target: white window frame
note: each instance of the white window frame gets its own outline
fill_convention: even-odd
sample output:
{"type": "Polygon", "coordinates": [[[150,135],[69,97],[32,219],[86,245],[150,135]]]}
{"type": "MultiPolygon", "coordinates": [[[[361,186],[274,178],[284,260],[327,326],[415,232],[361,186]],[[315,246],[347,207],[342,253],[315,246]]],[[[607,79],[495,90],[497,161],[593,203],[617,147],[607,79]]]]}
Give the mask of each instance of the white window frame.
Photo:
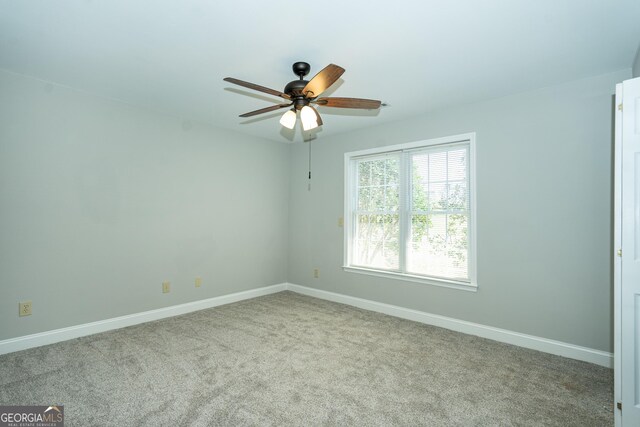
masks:
{"type": "MultiPolygon", "coordinates": [[[[476,234],[477,230],[476,197],[476,133],[470,133],[462,134],[389,146],[368,149],[344,153],[344,258],[343,271],[357,273],[421,283],[469,291],[476,291],[478,287],[477,278],[477,263],[476,234]],[[428,276],[416,275],[400,272],[354,266],[351,262],[354,227],[352,214],[356,201],[356,168],[352,167],[354,159],[359,157],[390,154],[423,148],[434,148],[439,145],[445,147],[459,144],[469,144],[469,152],[468,184],[469,192],[469,240],[468,267],[469,281],[460,281],[428,276]]],[[[403,163],[402,168],[407,167],[403,163]]]]}

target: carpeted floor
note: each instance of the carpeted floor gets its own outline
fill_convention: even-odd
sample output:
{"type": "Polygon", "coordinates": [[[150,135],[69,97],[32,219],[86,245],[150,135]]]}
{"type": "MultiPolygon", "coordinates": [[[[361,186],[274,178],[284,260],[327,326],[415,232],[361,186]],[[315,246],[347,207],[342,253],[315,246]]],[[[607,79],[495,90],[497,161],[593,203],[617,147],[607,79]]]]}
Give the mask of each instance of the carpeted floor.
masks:
{"type": "Polygon", "coordinates": [[[0,404],[64,404],[66,426],[135,426],[280,425],[527,426],[613,426],[613,371],[602,367],[483,339],[289,292],[281,293],[43,347],[0,356],[0,404]]]}

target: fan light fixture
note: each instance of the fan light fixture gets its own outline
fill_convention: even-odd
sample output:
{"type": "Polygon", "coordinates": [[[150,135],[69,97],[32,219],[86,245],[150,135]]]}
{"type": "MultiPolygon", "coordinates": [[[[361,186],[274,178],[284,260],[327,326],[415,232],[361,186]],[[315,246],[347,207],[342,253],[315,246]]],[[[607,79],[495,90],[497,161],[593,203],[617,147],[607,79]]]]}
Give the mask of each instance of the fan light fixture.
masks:
{"type": "Polygon", "coordinates": [[[285,127],[289,129],[293,129],[295,125],[297,117],[296,113],[294,109],[291,109],[284,114],[280,120],[280,124],[285,127]]]}
{"type": "Polygon", "coordinates": [[[303,130],[307,131],[318,127],[317,117],[313,109],[308,106],[304,106],[300,112],[300,116],[303,128],[303,130]]]}
{"type": "MultiPolygon", "coordinates": [[[[300,117],[302,125],[304,131],[308,131],[317,128],[319,125],[315,111],[309,106],[304,106],[300,111],[300,117]]],[[[297,115],[294,109],[288,111],[281,117],[280,122],[281,125],[289,129],[293,129],[295,125],[297,119],[297,115]]]]}

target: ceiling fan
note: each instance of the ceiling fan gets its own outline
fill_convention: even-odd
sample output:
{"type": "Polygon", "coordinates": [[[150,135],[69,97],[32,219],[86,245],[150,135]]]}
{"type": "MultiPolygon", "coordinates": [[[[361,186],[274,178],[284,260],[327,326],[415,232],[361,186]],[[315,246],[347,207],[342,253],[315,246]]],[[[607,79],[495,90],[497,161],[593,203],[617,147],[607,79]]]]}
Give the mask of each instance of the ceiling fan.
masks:
{"type": "Polygon", "coordinates": [[[382,105],[381,101],[357,98],[331,97],[318,98],[321,94],[340,78],[346,69],[331,63],[314,76],[309,82],[303,78],[310,72],[310,65],[305,62],[295,62],[292,67],[293,73],[299,76],[299,80],[295,80],[288,83],[282,92],[244,81],[229,77],[222,79],[225,81],[282,98],[290,102],[268,107],[242,114],[238,117],[249,117],[285,108],[292,107],[280,118],[280,123],[287,128],[293,129],[297,119],[297,112],[299,111],[303,129],[305,131],[313,129],[324,124],[318,112],[311,104],[328,107],[363,109],[377,109],[382,105]]]}

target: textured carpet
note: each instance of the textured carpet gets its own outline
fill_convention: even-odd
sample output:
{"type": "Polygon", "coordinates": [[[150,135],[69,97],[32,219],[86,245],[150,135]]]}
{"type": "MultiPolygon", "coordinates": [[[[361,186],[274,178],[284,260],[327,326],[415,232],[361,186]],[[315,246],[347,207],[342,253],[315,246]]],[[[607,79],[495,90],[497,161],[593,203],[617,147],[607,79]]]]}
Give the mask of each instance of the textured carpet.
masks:
{"type": "Polygon", "coordinates": [[[539,426],[613,426],[613,386],[611,369],[483,339],[289,292],[281,293],[65,342],[0,356],[0,404],[64,404],[66,426],[227,425],[318,425],[539,426]]]}

